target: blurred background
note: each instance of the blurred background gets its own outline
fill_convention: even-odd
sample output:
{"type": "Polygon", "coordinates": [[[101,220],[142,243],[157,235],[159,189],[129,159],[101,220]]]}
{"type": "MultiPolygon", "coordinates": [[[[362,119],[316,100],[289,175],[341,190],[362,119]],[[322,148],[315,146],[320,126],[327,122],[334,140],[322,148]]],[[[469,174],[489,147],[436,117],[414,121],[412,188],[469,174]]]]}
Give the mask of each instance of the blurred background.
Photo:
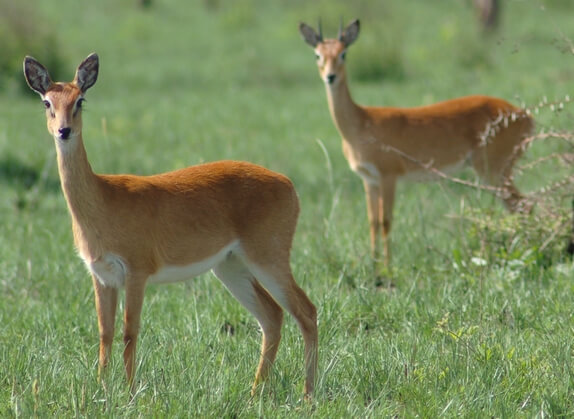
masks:
{"type": "MultiPolygon", "coordinates": [[[[537,119],[537,133],[572,132],[573,118],[569,98],[574,96],[574,26],[571,22],[572,7],[569,0],[444,0],[437,2],[410,0],[307,1],[221,0],[186,1],[180,0],[79,1],[62,0],[55,4],[40,0],[21,2],[0,0],[0,181],[3,185],[0,209],[15,217],[20,209],[63,208],[49,135],[45,131],[43,111],[36,95],[25,85],[21,67],[24,55],[32,55],[47,66],[54,80],[72,80],[76,66],[92,51],[100,54],[99,82],[88,92],[84,128],[87,150],[95,172],[150,174],[211,160],[228,159],[250,160],[286,174],[293,179],[303,202],[302,224],[312,226],[300,236],[323,237],[338,225],[359,244],[359,255],[367,253],[364,199],[360,180],[350,172],[341,152],[339,136],[328,112],[323,84],[318,76],[313,53],[297,31],[301,20],[316,27],[320,19],[325,37],[336,37],[339,26],[359,17],[362,23],[359,39],[349,50],[347,62],[350,88],[357,103],[384,106],[415,106],[470,94],[494,95],[530,109],[537,119]],[[346,228],[348,214],[360,214],[357,227],[346,228]],[[326,229],[319,234],[313,229],[319,224],[326,229]]],[[[460,211],[461,206],[501,208],[491,195],[448,183],[439,184],[409,184],[398,191],[396,214],[411,214],[396,219],[394,236],[401,242],[417,241],[417,233],[401,236],[413,217],[420,218],[432,208],[425,221],[449,230],[443,214],[460,211]]],[[[560,137],[535,144],[521,161],[528,168],[516,170],[519,188],[548,202],[539,192],[562,182],[559,194],[553,195],[562,215],[570,208],[572,161],[555,156],[571,155],[572,143],[560,137]]],[[[475,179],[473,171],[465,171],[461,177],[475,179]]],[[[405,246],[406,261],[412,260],[405,246]]]]}
{"type": "MultiPolygon", "coordinates": [[[[97,331],[90,280],[73,247],[69,217],[59,184],[53,142],[46,130],[43,103],[25,84],[21,67],[25,55],[32,55],[46,66],[55,80],[72,81],[76,67],[91,51],[100,54],[100,75],[87,94],[83,122],[84,141],[92,167],[98,173],[152,174],[217,159],[247,159],[288,175],[295,182],[302,209],[292,255],[295,277],[319,308],[321,348],[317,417],[429,417],[477,415],[498,417],[527,416],[572,416],[572,268],[564,251],[572,230],[571,200],[574,195],[574,26],[572,0],[499,0],[495,18],[483,10],[482,0],[97,0],[0,0],[0,357],[0,416],[165,416],[273,417],[299,414],[301,362],[297,328],[289,319],[271,386],[277,392],[258,403],[249,399],[248,390],[260,341],[255,321],[210,277],[167,287],[148,287],[142,337],[141,393],[133,404],[126,393],[118,346],[110,393],[96,383],[97,331]],[[516,166],[516,184],[537,203],[533,216],[511,217],[490,193],[448,181],[398,185],[392,236],[394,293],[374,293],[364,195],[360,179],[350,171],[341,151],[341,141],[328,112],[323,83],[318,77],[314,54],[298,33],[299,21],[315,26],[320,18],[325,37],[335,37],[339,26],[358,17],[362,32],[347,54],[349,85],[355,101],[364,105],[415,106],[473,93],[500,97],[532,111],[537,123],[536,140],[516,166]],[[227,323],[234,326],[238,340],[220,331],[227,323]]],[[[468,168],[456,175],[472,183],[478,180],[468,168]]]]}

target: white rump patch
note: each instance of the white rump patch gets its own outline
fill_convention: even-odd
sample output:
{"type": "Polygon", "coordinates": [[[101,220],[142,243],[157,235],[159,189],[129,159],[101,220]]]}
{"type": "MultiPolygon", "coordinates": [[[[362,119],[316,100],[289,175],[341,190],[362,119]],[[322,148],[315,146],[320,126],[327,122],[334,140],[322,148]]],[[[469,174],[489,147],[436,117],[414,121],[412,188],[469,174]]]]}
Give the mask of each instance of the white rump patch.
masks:
{"type": "Polygon", "coordinates": [[[283,289],[278,284],[283,280],[280,278],[278,278],[271,275],[263,269],[261,269],[258,265],[247,260],[244,260],[248,270],[254,275],[257,280],[268,292],[277,303],[282,307],[288,311],[290,311],[288,300],[283,289]]]}

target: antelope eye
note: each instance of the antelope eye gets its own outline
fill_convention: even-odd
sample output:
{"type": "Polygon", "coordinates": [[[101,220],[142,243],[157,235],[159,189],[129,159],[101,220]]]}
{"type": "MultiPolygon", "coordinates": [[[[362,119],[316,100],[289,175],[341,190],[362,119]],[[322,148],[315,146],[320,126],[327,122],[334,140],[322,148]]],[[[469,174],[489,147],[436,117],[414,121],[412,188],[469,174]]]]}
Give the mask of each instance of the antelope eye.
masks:
{"type": "Polygon", "coordinates": [[[77,109],[81,109],[85,100],[84,98],[79,98],[76,103],[76,105],[77,109]]]}
{"type": "Polygon", "coordinates": [[[343,60],[344,61],[346,57],[346,51],[343,51],[340,55],[341,60],[343,60]]]}
{"type": "Polygon", "coordinates": [[[46,109],[50,109],[51,105],[49,101],[48,100],[44,100],[43,102],[44,106],[46,109]]]}
{"type": "Polygon", "coordinates": [[[321,58],[320,54],[316,53],[315,54],[315,58],[318,62],[321,58]]]}

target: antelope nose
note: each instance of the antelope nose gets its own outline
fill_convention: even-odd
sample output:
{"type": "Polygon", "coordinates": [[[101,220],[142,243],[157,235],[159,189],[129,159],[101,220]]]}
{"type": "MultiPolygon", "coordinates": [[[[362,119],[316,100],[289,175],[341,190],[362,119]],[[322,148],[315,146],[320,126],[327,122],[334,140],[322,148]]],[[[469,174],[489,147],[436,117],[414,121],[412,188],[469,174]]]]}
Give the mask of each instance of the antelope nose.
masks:
{"type": "Polygon", "coordinates": [[[327,82],[328,84],[332,84],[335,80],[336,76],[335,74],[328,74],[327,77],[327,82]]]}
{"type": "Polygon", "coordinates": [[[71,132],[71,128],[67,127],[63,128],[61,128],[58,130],[60,138],[65,140],[69,138],[71,132]]]}

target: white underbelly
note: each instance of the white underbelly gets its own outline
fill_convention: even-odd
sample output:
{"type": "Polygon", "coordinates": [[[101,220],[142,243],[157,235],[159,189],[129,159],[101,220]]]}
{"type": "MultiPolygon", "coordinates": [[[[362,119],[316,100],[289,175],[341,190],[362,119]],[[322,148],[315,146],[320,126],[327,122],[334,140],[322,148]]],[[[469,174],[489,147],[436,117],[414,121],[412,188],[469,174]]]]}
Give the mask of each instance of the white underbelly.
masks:
{"type": "Polygon", "coordinates": [[[233,242],[224,247],[217,253],[203,260],[186,265],[166,265],[162,267],[155,273],[149,277],[148,281],[151,283],[166,283],[177,282],[189,279],[209,271],[210,270],[221,263],[227,256],[231,252],[237,247],[237,242],[233,242]]]}
{"type": "MultiPolygon", "coordinates": [[[[217,253],[207,258],[184,265],[164,265],[148,278],[148,282],[153,283],[166,283],[177,282],[189,279],[204,273],[221,263],[228,254],[237,249],[238,243],[235,241],[220,249],[217,253]]],[[[129,267],[125,261],[119,256],[112,253],[107,253],[102,257],[95,261],[91,262],[84,260],[88,269],[97,279],[101,284],[107,287],[118,288],[124,287],[126,279],[129,274],[129,267]]]]}
{"type": "Polygon", "coordinates": [[[421,167],[416,170],[409,171],[404,175],[404,179],[409,181],[422,182],[435,181],[442,178],[441,174],[450,175],[459,171],[467,164],[469,159],[470,159],[471,153],[468,154],[453,163],[437,167],[430,165],[434,168],[440,172],[440,174],[428,169],[421,167]]]}

